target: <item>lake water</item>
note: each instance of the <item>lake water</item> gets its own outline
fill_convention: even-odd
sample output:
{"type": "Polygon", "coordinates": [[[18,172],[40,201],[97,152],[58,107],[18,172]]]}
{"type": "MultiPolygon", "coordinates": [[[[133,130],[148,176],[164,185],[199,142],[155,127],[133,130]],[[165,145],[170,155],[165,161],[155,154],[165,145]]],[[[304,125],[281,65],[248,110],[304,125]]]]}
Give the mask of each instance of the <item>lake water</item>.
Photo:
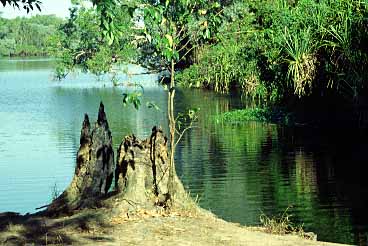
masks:
{"type": "MultiPolygon", "coordinates": [[[[322,130],[303,128],[290,128],[269,124],[250,122],[240,125],[225,125],[214,122],[213,117],[223,112],[243,106],[239,96],[233,95],[227,96],[199,90],[178,90],[176,97],[177,112],[196,107],[201,109],[197,126],[187,133],[179,144],[176,154],[177,173],[192,196],[199,195],[201,206],[210,210],[224,219],[246,225],[258,225],[260,214],[278,215],[288,207],[294,223],[304,223],[305,230],[317,233],[319,240],[366,245],[368,232],[368,184],[364,167],[368,164],[368,140],[365,135],[336,129],[322,130]]],[[[122,106],[122,95],[127,88],[114,88],[107,79],[80,74],[70,76],[63,82],[52,81],[53,61],[45,59],[19,60],[0,60],[0,211],[33,212],[35,208],[49,203],[55,189],[62,191],[70,183],[74,170],[75,158],[79,145],[79,135],[84,113],[88,113],[92,122],[96,119],[99,103],[103,100],[113,136],[115,150],[124,136],[133,133],[142,138],[148,136],[153,125],[167,126],[165,110],[167,99],[166,92],[155,82],[157,75],[143,75],[132,78],[120,76],[122,82],[136,81],[144,84],[144,97],[140,110],[122,106]],[[161,110],[149,109],[145,104],[151,101],[156,103],[161,110]]]]}

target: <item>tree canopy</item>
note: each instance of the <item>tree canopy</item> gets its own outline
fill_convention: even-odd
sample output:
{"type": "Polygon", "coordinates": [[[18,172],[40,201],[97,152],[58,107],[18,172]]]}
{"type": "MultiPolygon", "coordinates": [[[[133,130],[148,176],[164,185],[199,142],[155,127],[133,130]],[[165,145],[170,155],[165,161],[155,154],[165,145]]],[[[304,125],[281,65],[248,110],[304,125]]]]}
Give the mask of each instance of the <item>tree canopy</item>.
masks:
{"type": "Polygon", "coordinates": [[[70,15],[68,19],[51,38],[52,55],[59,58],[59,62],[56,73],[57,78],[61,79],[67,75],[72,70],[79,68],[83,71],[88,71],[98,75],[111,71],[113,65],[121,61],[126,61],[134,59],[134,50],[131,43],[134,37],[134,33],[131,33],[132,24],[130,14],[128,9],[120,8],[116,8],[111,10],[114,17],[113,25],[119,33],[119,37],[114,37],[108,36],[105,26],[105,22],[101,23],[101,20],[97,12],[93,9],[78,5],[74,5],[70,10],[70,15]]]}
{"type": "Polygon", "coordinates": [[[36,7],[40,12],[41,10],[41,6],[40,8],[41,2],[42,1],[36,0],[0,0],[0,1],[4,7],[7,5],[14,6],[12,7],[17,7],[18,9],[22,8],[28,12],[35,9],[36,7]]]}

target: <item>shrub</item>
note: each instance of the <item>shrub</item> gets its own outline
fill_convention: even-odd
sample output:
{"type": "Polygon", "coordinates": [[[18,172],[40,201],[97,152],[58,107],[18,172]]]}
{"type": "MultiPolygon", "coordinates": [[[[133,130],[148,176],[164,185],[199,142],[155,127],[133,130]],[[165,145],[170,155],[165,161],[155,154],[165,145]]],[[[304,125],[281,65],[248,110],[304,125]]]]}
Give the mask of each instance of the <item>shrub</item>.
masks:
{"type": "Polygon", "coordinates": [[[222,18],[221,26],[215,35],[214,43],[204,45],[203,50],[196,63],[183,71],[178,77],[180,84],[191,87],[208,87],[220,92],[228,92],[233,87],[254,98],[261,98],[266,101],[277,101],[294,95],[300,97],[327,90],[344,95],[350,102],[357,102],[361,96],[367,93],[365,84],[368,78],[368,72],[365,68],[368,64],[368,50],[365,45],[368,40],[368,10],[366,1],[352,0],[304,0],[294,1],[278,0],[274,1],[268,0],[238,0],[225,7],[221,14],[222,18]]]}

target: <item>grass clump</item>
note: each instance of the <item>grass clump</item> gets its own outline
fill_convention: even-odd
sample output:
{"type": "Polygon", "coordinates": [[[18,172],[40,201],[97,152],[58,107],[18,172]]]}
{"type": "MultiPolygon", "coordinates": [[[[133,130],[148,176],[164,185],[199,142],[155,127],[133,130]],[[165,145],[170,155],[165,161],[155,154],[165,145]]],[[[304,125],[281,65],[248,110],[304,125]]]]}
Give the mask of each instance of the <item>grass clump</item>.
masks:
{"type": "Polygon", "coordinates": [[[236,110],[224,113],[216,116],[216,122],[221,123],[219,122],[226,123],[232,123],[236,124],[245,122],[250,121],[255,121],[271,123],[277,123],[281,124],[290,125],[293,123],[293,115],[285,110],[281,108],[275,108],[265,107],[263,108],[257,107],[253,108],[248,108],[236,110]]]}
{"type": "Polygon", "coordinates": [[[282,235],[292,234],[297,235],[303,238],[312,240],[316,240],[316,235],[313,233],[306,233],[303,228],[303,225],[295,225],[291,220],[292,215],[288,213],[289,208],[291,207],[287,207],[283,213],[277,216],[274,216],[270,217],[263,213],[260,216],[260,221],[265,232],[273,234],[282,235]]]}

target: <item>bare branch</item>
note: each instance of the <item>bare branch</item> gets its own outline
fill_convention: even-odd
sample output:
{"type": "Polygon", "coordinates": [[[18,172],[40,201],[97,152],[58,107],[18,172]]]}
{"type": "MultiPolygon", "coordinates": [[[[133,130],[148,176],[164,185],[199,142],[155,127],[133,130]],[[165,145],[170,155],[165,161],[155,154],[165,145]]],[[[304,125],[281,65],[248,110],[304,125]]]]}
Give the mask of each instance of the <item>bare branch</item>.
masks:
{"type": "Polygon", "coordinates": [[[185,28],[185,26],[184,24],[178,33],[178,35],[176,36],[180,37],[185,28]]]}
{"type": "Polygon", "coordinates": [[[190,40],[189,40],[178,50],[177,51],[179,52],[186,48],[189,44],[190,42],[190,40]]]}
{"type": "Polygon", "coordinates": [[[182,61],[194,48],[198,47],[198,45],[196,45],[192,47],[181,57],[183,58],[179,59],[178,63],[179,62],[182,61]]]}
{"type": "Polygon", "coordinates": [[[190,129],[195,128],[192,124],[192,121],[191,124],[182,131],[179,136],[174,146],[176,147],[177,145],[180,141],[186,131],[190,129]]]}

